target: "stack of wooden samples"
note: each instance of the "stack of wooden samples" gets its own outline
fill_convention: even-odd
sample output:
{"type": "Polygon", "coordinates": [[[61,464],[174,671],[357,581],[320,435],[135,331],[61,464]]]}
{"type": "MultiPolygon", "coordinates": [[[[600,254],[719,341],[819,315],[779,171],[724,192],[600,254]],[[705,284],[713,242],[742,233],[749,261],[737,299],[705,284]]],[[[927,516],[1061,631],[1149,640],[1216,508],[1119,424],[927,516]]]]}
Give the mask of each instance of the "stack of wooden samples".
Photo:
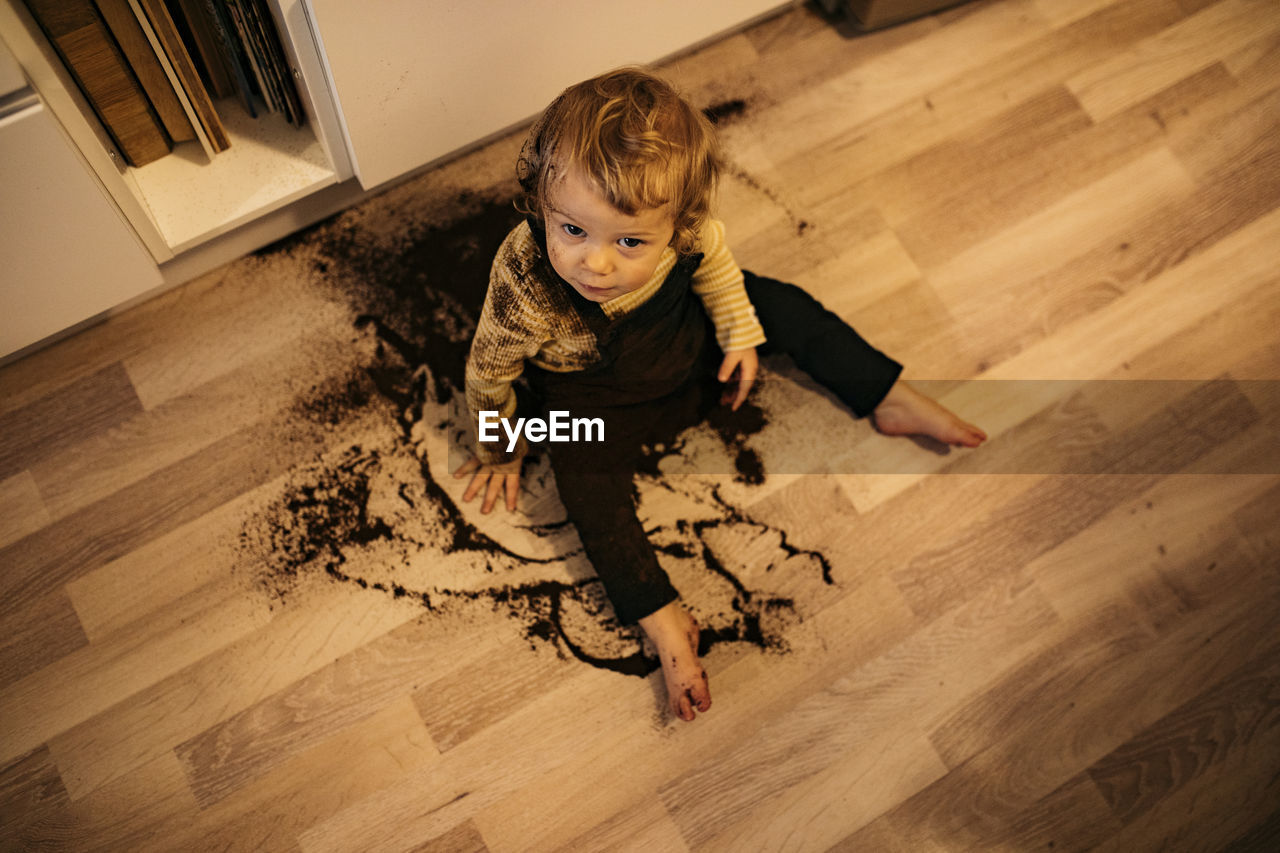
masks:
{"type": "Polygon", "coordinates": [[[303,114],[290,69],[265,0],[25,0],[27,5],[130,166],[141,166],[167,155],[175,143],[197,140],[210,158],[231,144],[218,112],[234,100],[253,117],[261,110],[283,113],[294,126],[302,125],[303,114]]]}

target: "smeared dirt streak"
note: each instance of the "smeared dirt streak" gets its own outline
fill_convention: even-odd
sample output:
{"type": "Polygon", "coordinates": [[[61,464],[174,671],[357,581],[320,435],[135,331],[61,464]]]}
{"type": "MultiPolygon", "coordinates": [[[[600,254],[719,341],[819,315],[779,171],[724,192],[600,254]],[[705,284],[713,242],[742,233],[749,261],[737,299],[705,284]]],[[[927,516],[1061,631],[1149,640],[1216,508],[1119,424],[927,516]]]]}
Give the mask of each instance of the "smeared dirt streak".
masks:
{"type": "MultiPolygon", "coordinates": [[[[619,627],[607,609],[599,580],[501,583],[501,572],[514,567],[559,562],[575,552],[544,558],[517,553],[478,530],[458,507],[459,485],[436,483],[414,438],[429,401],[445,405],[462,391],[465,359],[485,295],[490,262],[503,238],[520,219],[506,194],[483,196],[462,192],[444,205],[453,213],[438,223],[408,223],[391,236],[370,233],[345,215],[261,251],[262,258],[296,254],[311,259],[313,278],[351,308],[355,330],[377,339],[375,351],[335,378],[325,379],[300,399],[294,411],[301,420],[337,428],[379,400],[394,414],[379,449],[353,444],[331,458],[295,470],[279,496],[243,525],[241,550],[259,569],[259,584],[282,604],[306,575],[381,593],[437,611],[450,604],[483,600],[523,625],[525,637],[592,666],[628,675],[645,676],[660,666],[644,653],[634,630],[619,627]],[[411,558],[442,549],[445,554],[474,553],[495,580],[478,590],[422,589],[370,576],[357,558],[398,559],[407,567],[411,558]],[[404,507],[430,521],[418,532],[370,511],[375,478],[392,475],[383,462],[412,456],[418,460],[391,490],[404,507]],[[598,655],[573,638],[565,623],[565,604],[571,600],[632,652],[610,656],[598,655]]],[[[661,554],[700,564],[732,585],[732,613],[710,614],[716,624],[702,631],[700,654],[721,643],[747,642],[767,650],[786,650],[778,630],[766,628],[762,616],[796,612],[792,599],[754,593],[711,551],[704,534],[723,524],[746,524],[766,532],[773,529],[750,519],[714,492],[717,518],[678,525],[683,541],[658,547],[661,554]]],[[[713,418],[712,425],[735,456],[740,481],[758,484],[764,477],[759,457],[745,442],[767,422],[763,411],[748,403],[735,419],[713,418]]],[[[792,547],[781,530],[782,559],[804,554],[819,562],[825,582],[832,582],[826,556],[792,547]]],[[[525,527],[535,537],[560,535],[567,521],[525,527]]],[[[733,102],[718,107],[717,121],[739,114],[746,104],[733,102]]],[[[648,461],[655,468],[663,453],[653,453],[648,461]]]]}
{"type": "Polygon", "coordinates": [[[741,117],[747,109],[747,102],[742,99],[732,99],[718,102],[703,109],[703,113],[712,124],[718,126],[727,124],[741,117]]]}
{"type": "Polygon", "coordinates": [[[811,228],[811,223],[799,216],[781,197],[775,190],[766,186],[743,168],[731,163],[726,166],[727,173],[767,199],[783,211],[791,223],[797,236],[801,236],[811,228]]]}
{"type": "MultiPolygon", "coordinates": [[[[766,186],[743,168],[733,163],[726,163],[726,172],[783,210],[790,221],[797,235],[802,235],[812,227],[808,221],[798,216],[782,199],[776,191],[766,186]]],[[[721,127],[731,124],[745,116],[749,108],[748,101],[737,98],[717,102],[703,109],[703,115],[714,125],[721,127]]]]}

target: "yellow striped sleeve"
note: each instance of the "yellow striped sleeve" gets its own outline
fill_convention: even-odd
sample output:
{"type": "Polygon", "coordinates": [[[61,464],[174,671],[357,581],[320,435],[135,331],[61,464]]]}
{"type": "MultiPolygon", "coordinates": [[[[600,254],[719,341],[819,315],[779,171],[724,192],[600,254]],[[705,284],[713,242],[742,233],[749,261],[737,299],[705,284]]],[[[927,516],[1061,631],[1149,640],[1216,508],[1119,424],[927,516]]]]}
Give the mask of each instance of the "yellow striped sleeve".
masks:
{"type": "Polygon", "coordinates": [[[727,352],[762,345],[766,339],[764,332],[746,292],[741,271],[727,245],[723,223],[717,220],[709,220],[703,230],[701,250],[704,257],[693,278],[692,290],[701,300],[715,326],[718,342],[722,350],[727,352]]]}

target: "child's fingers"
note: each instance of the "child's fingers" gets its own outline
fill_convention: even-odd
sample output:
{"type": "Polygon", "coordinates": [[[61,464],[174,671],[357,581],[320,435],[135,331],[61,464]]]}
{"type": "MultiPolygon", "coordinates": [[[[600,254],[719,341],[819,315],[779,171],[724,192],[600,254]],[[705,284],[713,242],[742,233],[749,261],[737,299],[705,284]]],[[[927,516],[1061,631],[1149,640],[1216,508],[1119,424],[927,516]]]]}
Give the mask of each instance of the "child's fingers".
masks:
{"type": "Polygon", "coordinates": [[[479,459],[473,456],[461,465],[452,475],[454,479],[461,479],[473,471],[481,465],[479,459]]]}
{"type": "Polygon", "coordinates": [[[488,479],[488,474],[481,468],[473,477],[463,495],[463,501],[468,502],[476,496],[484,486],[488,479]]]}
{"type": "Polygon", "coordinates": [[[509,474],[505,477],[506,483],[506,501],[507,509],[513,513],[516,509],[517,501],[519,490],[519,475],[509,474]]]}
{"type": "Polygon", "coordinates": [[[724,383],[730,382],[740,365],[741,357],[738,353],[727,353],[722,361],[722,364],[718,372],[717,377],[719,382],[724,383]]]}
{"type": "Polygon", "coordinates": [[[502,483],[503,477],[496,475],[489,477],[488,486],[481,511],[486,514],[490,512],[502,490],[502,483]]]}
{"type": "Polygon", "coordinates": [[[735,411],[740,407],[747,397],[755,379],[755,370],[744,364],[744,368],[738,384],[738,390],[737,395],[731,408],[735,411]]]}

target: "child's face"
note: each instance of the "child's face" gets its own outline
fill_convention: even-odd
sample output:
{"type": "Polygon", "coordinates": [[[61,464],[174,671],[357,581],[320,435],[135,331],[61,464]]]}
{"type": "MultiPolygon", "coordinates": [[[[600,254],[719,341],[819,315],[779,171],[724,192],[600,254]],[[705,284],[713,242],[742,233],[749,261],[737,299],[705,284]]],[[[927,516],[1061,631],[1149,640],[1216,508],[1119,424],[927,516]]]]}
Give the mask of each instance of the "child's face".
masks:
{"type": "Polygon", "coordinates": [[[604,302],[640,288],[650,279],[674,234],[674,219],[667,206],[642,210],[633,215],[626,214],[613,207],[580,170],[570,168],[552,186],[549,201],[544,211],[548,257],[555,271],[585,298],[594,302],[604,302]]]}

